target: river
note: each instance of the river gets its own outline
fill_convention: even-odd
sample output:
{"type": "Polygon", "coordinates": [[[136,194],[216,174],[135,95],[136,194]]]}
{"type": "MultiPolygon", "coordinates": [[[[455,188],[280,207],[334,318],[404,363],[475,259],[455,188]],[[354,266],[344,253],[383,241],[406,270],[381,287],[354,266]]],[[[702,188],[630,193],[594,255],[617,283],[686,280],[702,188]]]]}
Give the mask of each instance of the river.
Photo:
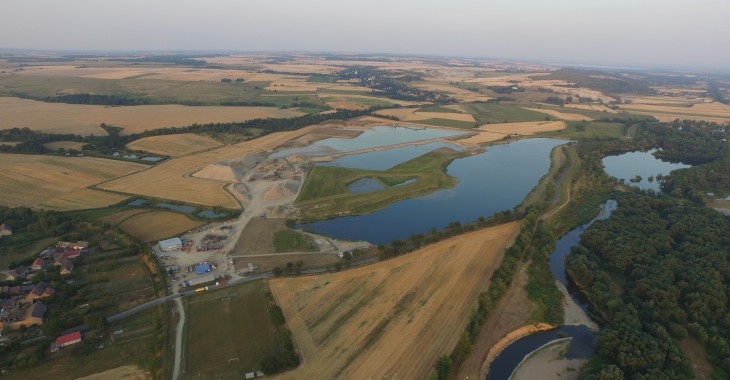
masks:
{"type": "MultiPolygon", "coordinates": [[[[569,350],[564,357],[569,359],[576,358],[589,358],[595,354],[594,341],[597,333],[584,325],[578,326],[561,326],[557,328],[529,335],[519,339],[504,348],[490,365],[487,380],[504,380],[508,379],[524,357],[545,344],[556,339],[567,337],[572,337],[569,350]]],[[[571,249],[579,244],[581,235],[596,221],[607,219],[616,208],[618,203],[614,200],[609,200],[601,206],[601,211],[598,216],[588,223],[575,228],[561,237],[556,243],[556,247],[550,256],[550,268],[554,278],[567,287],[573,300],[585,310],[587,306],[575,287],[570,282],[565,270],[565,260],[571,249]]]]}

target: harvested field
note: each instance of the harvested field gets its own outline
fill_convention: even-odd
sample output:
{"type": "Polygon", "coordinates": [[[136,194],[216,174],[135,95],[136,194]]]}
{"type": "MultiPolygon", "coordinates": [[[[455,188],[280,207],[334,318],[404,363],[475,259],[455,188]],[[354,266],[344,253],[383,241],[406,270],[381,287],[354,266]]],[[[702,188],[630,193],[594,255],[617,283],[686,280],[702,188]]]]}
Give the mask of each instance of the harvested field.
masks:
{"type": "Polygon", "coordinates": [[[151,378],[151,374],[142,370],[138,367],[133,365],[127,365],[119,367],[95,374],[79,378],[76,380],[101,380],[114,379],[137,380],[145,380],[151,378]]]}
{"type": "Polygon", "coordinates": [[[175,200],[183,202],[212,206],[216,205],[231,208],[240,208],[239,204],[234,197],[224,189],[225,183],[220,182],[236,178],[226,169],[222,169],[222,165],[214,163],[221,161],[240,158],[250,153],[271,150],[291,140],[322,127],[314,125],[293,131],[272,133],[259,138],[232,145],[174,158],[138,173],[101,184],[100,188],[126,193],[143,195],[158,198],[175,200]]]}
{"type": "Polygon", "coordinates": [[[0,113],[3,119],[3,128],[27,127],[33,130],[55,133],[73,133],[83,135],[105,135],[105,131],[98,126],[102,123],[124,128],[123,134],[139,133],[144,131],[168,127],[181,127],[196,123],[227,122],[237,122],[260,118],[289,118],[303,115],[299,111],[288,109],[279,109],[275,107],[242,107],[200,106],[196,107],[176,105],[152,105],[117,107],[79,104],[48,103],[11,97],[0,97],[0,113]]]}
{"type": "Polygon", "coordinates": [[[588,110],[595,111],[611,113],[618,113],[618,111],[611,108],[607,106],[599,104],[565,104],[564,107],[568,108],[588,110]]]}
{"type": "Polygon", "coordinates": [[[126,149],[146,151],[150,153],[176,157],[214,148],[222,145],[221,143],[210,138],[203,136],[190,133],[184,133],[182,134],[155,136],[147,137],[132,142],[126,145],[126,149]]]}
{"type": "Polygon", "coordinates": [[[147,165],[100,158],[33,155],[0,154],[0,192],[3,196],[0,204],[12,207],[21,205],[39,208],[42,203],[46,209],[67,210],[82,208],[102,207],[122,200],[127,197],[86,189],[86,187],[114,178],[122,176],[147,168],[147,165]]]}
{"type": "Polygon", "coordinates": [[[567,127],[566,123],[562,121],[537,121],[533,122],[504,123],[492,124],[485,124],[478,128],[479,133],[457,141],[459,143],[468,145],[473,144],[478,145],[495,141],[502,139],[510,135],[520,135],[524,136],[533,135],[540,132],[561,130],[567,127]]]}
{"type": "Polygon", "coordinates": [[[44,144],[45,147],[52,150],[57,150],[62,148],[66,150],[74,149],[73,150],[81,151],[81,147],[86,144],[82,142],[70,141],[58,141],[44,144]]]}
{"type": "Polygon", "coordinates": [[[151,211],[150,210],[144,209],[131,209],[133,210],[128,210],[109,215],[100,218],[98,219],[102,221],[108,223],[113,226],[115,226],[127,219],[135,215],[151,211]]]}
{"type": "Polygon", "coordinates": [[[470,114],[465,112],[427,112],[419,111],[415,108],[400,108],[398,109],[390,109],[378,111],[376,114],[399,117],[398,118],[403,121],[418,121],[436,118],[468,122],[475,123],[474,117],[470,114]]]}
{"type": "Polygon", "coordinates": [[[145,242],[155,241],[163,239],[186,232],[199,226],[205,223],[192,220],[188,217],[180,213],[165,211],[151,211],[132,216],[124,221],[119,225],[121,229],[132,236],[145,242]]]}
{"type": "Polygon", "coordinates": [[[621,105],[621,109],[629,110],[634,113],[654,116],[661,121],[672,121],[675,119],[690,119],[712,121],[721,123],[730,120],[730,106],[716,102],[702,103],[695,104],[690,107],[647,104],[631,104],[621,105]]]}
{"type": "Polygon", "coordinates": [[[550,131],[557,131],[566,128],[566,123],[562,121],[541,121],[537,122],[505,123],[483,125],[477,129],[481,131],[505,134],[528,135],[532,135],[536,133],[550,131]]]}
{"type": "Polygon", "coordinates": [[[479,293],[487,287],[490,275],[500,263],[504,250],[515,239],[519,228],[517,223],[509,223],[445,240],[414,252],[387,261],[334,274],[308,277],[272,279],[270,283],[271,290],[283,310],[304,362],[295,370],[282,374],[278,378],[381,378],[385,376],[402,379],[428,378],[433,369],[433,363],[439,356],[450,353],[457,343],[479,293]]]}
{"type": "Polygon", "coordinates": [[[575,121],[588,120],[592,120],[592,119],[584,115],[579,114],[575,113],[570,113],[558,111],[550,109],[536,108],[523,107],[525,109],[546,114],[557,118],[562,120],[575,121]]]}
{"type": "Polygon", "coordinates": [[[274,233],[286,229],[285,223],[284,219],[253,218],[245,227],[233,251],[233,255],[257,255],[275,253],[273,242],[274,233]]]}

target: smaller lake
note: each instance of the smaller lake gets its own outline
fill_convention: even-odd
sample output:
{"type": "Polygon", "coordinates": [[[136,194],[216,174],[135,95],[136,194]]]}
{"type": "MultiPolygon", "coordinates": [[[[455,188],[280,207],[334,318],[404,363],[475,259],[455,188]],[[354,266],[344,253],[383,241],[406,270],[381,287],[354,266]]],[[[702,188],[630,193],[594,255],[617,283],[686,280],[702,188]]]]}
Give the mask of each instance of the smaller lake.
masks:
{"type": "Polygon", "coordinates": [[[385,188],[380,182],[373,178],[365,177],[366,178],[361,178],[347,185],[348,190],[352,193],[364,193],[382,190],[385,188]]]}
{"type": "Polygon", "coordinates": [[[658,150],[653,149],[645,152],[630,152],[619,155],[605,157],[602,161],[605,170],[608,175],[619,179],[623,179],[625,184],[638,187],[643,190],[651,189],[656,191],[660,191],[660,183],[655,179],[658,174],[667,175],[673,170],[692,167],[681,163],[674,163],[663,161],[652,154],[658,150]],[[631,182],[630,180],[638,175],[643,179],[638,182],[631,182]],[[654,181],[649,181],[649,177],[654,177],[654,181]]]}
{"type": "Polygon", "coordinates": [[[370,170],[387,170],[399,164],[415,158],[432,151],[440,148],[447,147],[458,151],[462,150],[457,145],[443,142],[433,142],[427,144],[411,145],[403,147],[391,149],[350,155],[342,157],[330,162],[321,163],[322,166],[331,166],[370,170]]]}
{"type": "Polygon", "coordinates": [[[370,129],[365,131],[355,138],[329,138],[318,141],[308,146],[286,149],[274,153],[269,157],[274,158],[288,157],[293,154],[311,156],[316,156],[355,151],[372,148],[430,139],[454,136],[468,133],[468,131],[451,130],[431,128],[393,127],[383,126],[375,126],[370,129]]]}
{"type": "Polygon", "coordinates": [[[218,218],[228,215],[225,213],[217,213],[213,211],[209,210],[200,211],[200,212],[196,214],[200,217],[206,218],[209,219],[218,218]]]}
{"type": "Polygon", "coordinates": [[[192,213],[196,208],[192,206],[184,205],[178,205],[166,203],[157,203],[154,207],[168,209],[185,213],[192,213]]]}
{"type": "Polygon", "coordinates": [[[126,204],[129,206],[134,207],[138,207],[148,203],[148,201],[144,199],[136,199],[126,204]]]}

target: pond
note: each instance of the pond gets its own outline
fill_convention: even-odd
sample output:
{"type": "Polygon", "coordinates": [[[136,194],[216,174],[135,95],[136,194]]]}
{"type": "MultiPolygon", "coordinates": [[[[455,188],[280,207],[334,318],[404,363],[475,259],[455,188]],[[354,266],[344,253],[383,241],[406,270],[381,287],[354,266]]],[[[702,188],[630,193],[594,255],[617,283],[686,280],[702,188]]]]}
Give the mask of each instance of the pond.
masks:
{"type": "Polygon", "coordinates": [[[134,207],[138,207],[148,203],[148,201],[144,199],[136,199],[126,204],[129,206],[134,207]]]}
{"type": "Polygon", "coordinates": [[[381,190],[386,187],[374,178],[366,177],[354,181],[347,185],[348,190],[353,193],[364,193],[381,190]]]}
{"type": "Polygon", "coordinates": [[[192,206],[184,205],[178,205],[166,203],[157,203],[154,207],[168,209],[185,213],[191,213],[196,210],[196,208],[192,206]]]}
{"type": "Polygon", "coordinates": [[[197,216],[209,219],[219,218],[223,217],[227,215],[226,213],[217,213],[213,211],[209,210],[205,210],[197,213],[197,216]]]}
{"type": "Polygon", "coordinates": [[[463,223],[475,220],[480,216],[488,217],[499,211],[510,210],[519,204],[550,168],[550,153],[553,148],[568,141],[560,139],[537,138],[522,140],[507,144],[488,147],[486,152],[454,160],[447,168],[447,173],[459,179],[460,183],[451,189],[441,190],[422,197],[403,200],[392,204],[384,209],[366,215],[342,217],[297,226],[299,227],[338,238],[368,241],[375,244],[386,243],[418,233],[428,233],[431,228],[442,229],[454,220],[463,223]]]}
{"type": "Polygon", "coordinates": [[[656,180],[656,176],[660,174],[665,175],[669,174],[673,170],[692,167],[681,163],[675,163],[663,161],[652,154],[658,150],[654,149],[645,152],[630,152],[619,155],[605,157],[602,161],[607,174],[619,179],[623,179],[625,184],[638,187],[644,190],[652,189],[650,190],[660,191],[660,183],[656,180]],[[635,178],[637,175],[641,177],[641,181],[632,183],[631,179],[635,178]],[[652,177],[653,181],[648,180],[652,177]]]}
{"type": "Polygon", "coordinates": [[[269,157],[274,158],[278,158],[287,157],[293,154],[311,156],[317,156],[348,152],[384,146],[393,145],[404,143],[460,135],[468,132],[466,131],[451,130],[432,128],[422,128],[375,126],[370,129],[365,131],[355,138],[329,138],[315,142],[309,146],[285,149],[274,153],[269,157]]]}

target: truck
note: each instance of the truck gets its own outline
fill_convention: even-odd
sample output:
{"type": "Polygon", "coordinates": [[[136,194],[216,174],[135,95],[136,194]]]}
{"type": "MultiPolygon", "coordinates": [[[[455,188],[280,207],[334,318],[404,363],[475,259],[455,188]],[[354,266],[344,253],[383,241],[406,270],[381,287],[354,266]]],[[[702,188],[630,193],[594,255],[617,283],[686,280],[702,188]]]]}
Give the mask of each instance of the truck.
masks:
{"type": "Polygon", "coordinates": [[[197,294],[198,293],[203,292],[207,290],[207,287],[200,287],[202,288],[198,288],[195,290],[197,294]]]}

